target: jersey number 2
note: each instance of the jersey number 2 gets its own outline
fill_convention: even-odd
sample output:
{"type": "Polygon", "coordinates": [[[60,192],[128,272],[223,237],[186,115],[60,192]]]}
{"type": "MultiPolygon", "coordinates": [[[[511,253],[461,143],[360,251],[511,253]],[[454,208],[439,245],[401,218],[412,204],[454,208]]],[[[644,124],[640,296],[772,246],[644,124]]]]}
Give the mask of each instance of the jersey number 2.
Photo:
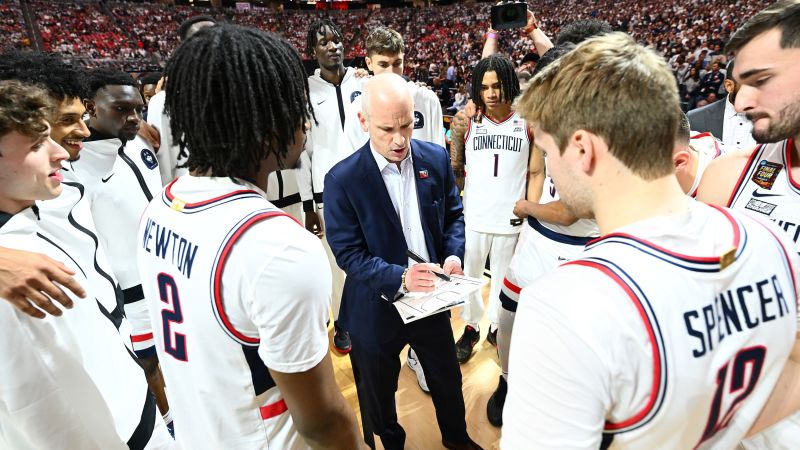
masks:
{"type": "Polygon", "coordinates": [[[720,368],[717,374],[717,388],[713,398],[707,424],[699,444],[709,439],[720,430],[729,424],[740,403],[746,399],[755,387],[760,377],[767,351],[764,346],[755,346],[742,349],[732,361],[720,368]],[[722,405],[729,377],[730,381],[728,390],[731,395],[738,393],[731,401],[726,413],[720,418],[722,410],[722,405]]]}
{"type": "Polygon", "coordinates": [[[172,276],[164,273],[160,273],[157,278],[161,302],[168,304],[162,309],[161,314],[165,351],[176,359],[182,361],[187,361],[186,342],[186,338],[184,334],[174,332],[174,341],[171,328],[172,324],[178,324],[183,322],[183,318],[177,286],[176,282],[172,276]],[[168,306],[172,306],[171,311],[168,306]]]}

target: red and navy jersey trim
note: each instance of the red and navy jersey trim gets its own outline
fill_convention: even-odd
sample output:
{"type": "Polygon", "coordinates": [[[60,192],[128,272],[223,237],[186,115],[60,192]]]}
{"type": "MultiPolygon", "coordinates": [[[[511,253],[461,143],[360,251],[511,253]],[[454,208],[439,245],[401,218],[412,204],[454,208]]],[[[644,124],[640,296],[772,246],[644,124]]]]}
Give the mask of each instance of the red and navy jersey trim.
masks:
{"type": "Polygon", "coordinates": [[[710,137],[713,139],[714,145],[716,152],[712,159],[716,159],[718,157],[722,154],[722,151],[719,145],[719,141],[714,137],[712,133],[708,132],[704,132],[691,137],[691,139],[697,139],[706,137],[710,137]]]}
{"type": "Polygon", "coordinates": [[[234,245],[243,234],[252,226],[267,219],[282,216],[287,217],[298,223],[293,217],[280,210],[273,210],[269,209],[252,212],[242,219],[228,232],[219,249],[213,265],[210,290],[212,294],[211,302],[212,309],[218,322],[224,331],[233,339],[242,345],[255,346],[259,345],[260,341],[259,337],[250,337],[235,328],[229,319],[225,309],[222,291],[222,278],[225,266],[234,245]]]}
{"type": "Polygon", "coordinates": [[[503,283],[505,289],[501,289],[499,296],[501,302],[501,306],[506,310],[512,312],[516,312],[517,309],[519,296],[522,288],[518,286],[511,282],[508,278],[504,278],[503,283]],[[506,288],[513,296],[513,297],[505,292],[506,288]]]}
{"type": "Polygon", "coordinates": [[[755,167],[755,162],[762,153],[762,149],[764,148],[764,144],[759,144],[751,154],[738,179],[731,193],[726,206],[730,207],[733,205],[751,176],[751,174],[755,167]]]}
{"type": "Polygon", "coordinates": [[[664,402],[668,385],[668,367],[664,340],[657,317],[650,301],[633,278],[628,275],[622,268],[610,261],[600,258],[589,258],[565,263],[564,266],[575,265],[593,268],[607,276],[617,284],[631,301],[643,323],[651,349],[653,373],[649,397],[644,407],[631,417],[621,422],[605,422],[604,433],[619,433],[632,431],[645,425],[654,419],[659,412],[664,402]]]}
{"type": "Polygon", "coordinates": [[[590,237],[574,236],[564,234],[551,230],[545,226],[539,221],[532,216],[528,216],[527,221],[529,226],[534,230],[543,236],[553,241],[564,244],[579,246],[584,246],[592,242],[593,238],[590,237]]]}
{"type": "MultiPolygon", "coordinates": [[[[586,247],[587,251],[604,244],[613,243],[627,245],[665,262],[690,271],[709,273],[719,272],[722,268],[720,256],[704,257],[686,255],[671,251],[652,242],[624,233],[612,233],[593,240],[586,247]]],[[[745,249],[748,239],[748,235],[742,224],[725,209],[709,205],[724,215],[731,225],[733,232],[733,240],[732,245],[735,249],[735,258],[739,258],[745,249]]]]}
{"type": "Polygon", "coordinates": [[[502,120],[496,121],[490,117],[486,114],[482,116],[487,119],[490,122],[495,125],[501,125],[503,124],[513,117],[515,113],[515,111],[511,110],[508,115],[504,118],[502,120]]]}
{"type": "MultiPolygon", "coordinates": [[[[180,212],[190,214],[203,211],[209,208],[221,205],[230,201],[246,198],[264,198],[257,191],[249,189],[239,189],[220,196],[198,202],[188,203],[182,203],[180,212]]],[[[173,201],[177,199],[171,191],[173,185],[179,179],[175,179],[166,186],[162,195],[162,200],[167,207],[172,207],[173,201]]]]}

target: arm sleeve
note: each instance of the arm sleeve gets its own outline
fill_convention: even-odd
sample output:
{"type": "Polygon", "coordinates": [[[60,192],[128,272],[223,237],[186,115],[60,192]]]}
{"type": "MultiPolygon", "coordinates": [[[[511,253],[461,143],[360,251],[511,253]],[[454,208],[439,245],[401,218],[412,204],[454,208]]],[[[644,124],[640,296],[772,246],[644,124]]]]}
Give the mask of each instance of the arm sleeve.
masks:
{"type": "Polygon", "coordinates": [[[124,305],[125,314],[132,327],[131,338],[133,349],[137,357],[142,358],[146,358],[155,355],[155,346],[148,304],[144,298],[124,305]]]}
{"type": "MultiPolygon", "coordinates": [[[[387,263],[384,259],[372,255],[369,251],[365,237],[357,216],[343,188],[333,174],[329,172],[326,176],[324,197],[326,206],[324,210],[328,242],[339,266],[352,279],[366,285],[373,290],[380,291],[387,298],[394,298],[394,294],[400,289],[401,277],[405,267],[400,265],[387,263]]],[[[462,243],[462,253],[458,256],[463,256],[463,240],[462,243]]]]}
{"type": "Polygon", "coordinates": [[[266,345],[259,345],[259,355],[270,369],[286,373],[304,372],[316,366],[328,352],[327,322],[331,290],[331,270],[320,241],[299,227],[292,235],[286,237],[287,245],[279,250],[262,266],[249,294],[248,314],[257,328],[261,342],[266,345]]]}
{"type": "MultiPolygon", "coordinates": [[[[162,118],[165,102],[165,90],[151,97],[151,98],[148,104],[147,113],[147,122],[159,129],[159,132],[163,132],[162,123],[162,118]]],[[[164,142],[163,135],[162,137],[162,146],[164,142]]]]}
{"type": "Polygon", "coordinates": [[[314,211],[313,204],[312,170],[313,158],[313,132],[308,132],[305,148],[300,157],[300,164],[296,171],[299,192],[304,208],[306,212],[314,211]]]}
{"type": "Polygon", "coordinates": [[[357,150],[361,148],[369,139],[369,135],[362,130],[358,115],[361,110],[361,95],[354,102],[347,106],[343,137],[341,145],[338,151],[340,152],[338,160],[342,160],[351,155],[357,150]]]}
{"type": "Polygon", "coordinates": [[[562,300],[541,291],[534,295],[532,286],[522,291],[513,331],[509,367],[509,389],[504,411],[504,419],[501,449],[527,448],[548,449],[598,449],[601,442],[606,408],[609,403],[608,384],[604,364],[574,328],[566,314],[554,302],[562,300]]]}
{"type": "Polygon", "coordinates": [[[446,148],[445,135],[444,129],[442,109],[437,97],[433,91],[427,90],[429,94],[428,97],[429,98],[428,103],[430,105],[430,109],[429,113],[432,136],[431,142],[446,148]]]}

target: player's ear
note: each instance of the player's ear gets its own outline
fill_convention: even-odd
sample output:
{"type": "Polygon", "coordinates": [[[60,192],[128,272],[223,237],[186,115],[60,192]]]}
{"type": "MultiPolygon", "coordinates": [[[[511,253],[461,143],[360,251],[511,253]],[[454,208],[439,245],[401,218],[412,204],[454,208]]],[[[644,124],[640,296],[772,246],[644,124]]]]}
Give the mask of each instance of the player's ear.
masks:
{"type": "Polygon", "coordinates": [[[368,122],[368,116],[362,111],[358,111],[358,119],[361,126],[362,131],[369,133],[368,122]]]}
{"type": "Polygon", "coordinates": [[[595,161],[599,154],[599,152],[608,151],[607,146],[602,138],[584,129],[580,129],[573,132],[569,139],[564,153],[570,152],[578,165],[579,169],[586,173],[590,173],[594,169],[595,161]]]}
{"type": "Polygon", "coordinates": [[[731,79],[724,79],[723,83],[725,90],[728,94],[732,94],[734,92],[735,88],[735,82],[731,79]]]}
{"type": "Polygon", "coordinates": [[[84,104],[86,109],[86,113],[91,117],[95,117],[96,115],[96,106],[94,101],[93,100],[86,98],[88,99],[84,99],[84,104]]]}
{"type": "Polygon", "coordinates": [[[675,152],[672,157],[673,162],[674,166],[676,172],[687,169],[690,160],[690,156],[687,150],[681,150],[675,152]]]}

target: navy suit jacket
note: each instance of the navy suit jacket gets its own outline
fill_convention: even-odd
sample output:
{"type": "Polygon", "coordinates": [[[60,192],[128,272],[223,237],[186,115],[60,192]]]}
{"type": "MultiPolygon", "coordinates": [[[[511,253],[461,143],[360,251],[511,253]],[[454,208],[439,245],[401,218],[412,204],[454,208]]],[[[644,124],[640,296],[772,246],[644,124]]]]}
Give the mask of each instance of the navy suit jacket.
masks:
{"type": "MultiPolygon", "coordinates": [[[[376,343],[385,342],[395,336],[402,325],[402,320],[391,302],[401,287],[401,276],[407,265],[407,247],[399,217],[395,210],[368,143],[362,148],[333,167],[325,177],[324,212],[327,239],[338,264],[347,275],[343,291],[339,320],[341,326],[355,336],[376,339],[376,343]]],[[[431,262],[440,264],[451,254],[463,259],[465,240],[463,210],[447,151],[442,147],[428,142],[411,140],[411,149],[422,227],[431,262]]]]}
{"type": "Polygon", "coordinates": [[[689,111],[687,114],[690,124],[691,131],[696,131],[701,133],[706,132],[711,132],[713,136],[720,140],[723,138],[723,132],[724,116],[727,99],[726,97],[706,106],[689,111]]]}

